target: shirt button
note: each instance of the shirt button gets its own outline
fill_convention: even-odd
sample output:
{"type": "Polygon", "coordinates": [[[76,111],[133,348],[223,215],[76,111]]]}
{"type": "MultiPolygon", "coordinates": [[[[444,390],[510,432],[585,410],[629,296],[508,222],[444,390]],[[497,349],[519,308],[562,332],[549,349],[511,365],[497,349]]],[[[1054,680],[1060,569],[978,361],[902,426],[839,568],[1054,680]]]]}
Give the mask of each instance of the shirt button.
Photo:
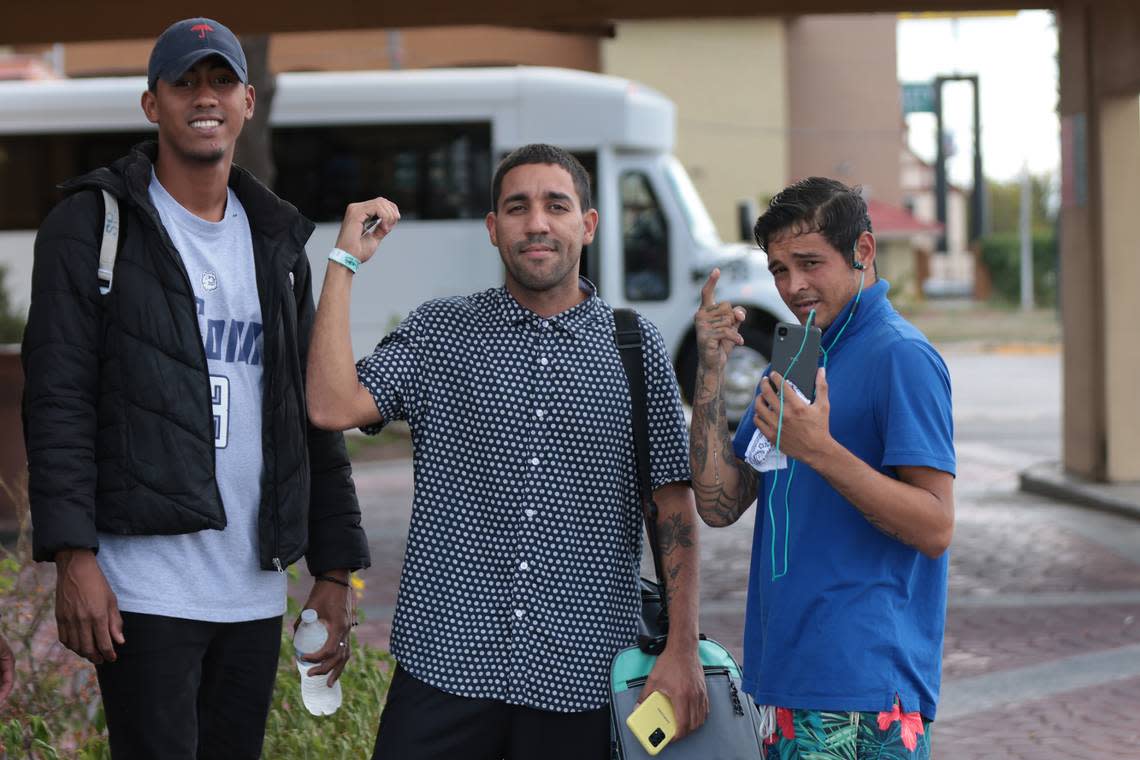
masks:
{"type": "Polygon", "coordinates": [[[526,612],[522,609],[517,609],[516,608],[515,613],[516,618],[520,619],[524,617],[525,613],[526,612]]]}
{"type": "Polygon", "coordinates": [[[535,415],[538,419],[542,419],[543,418],[545,414],[544,410],[540,409],[536,410],[535,415]]]}
{"type": "Polygon", "coordinates": [[[540,365],[543,366],[547,366],[549,363],[549,359],[546,357],[541,357],[539,360],[540,365]]]}
{"type": "Polygon", "coordinates": [[[537,466],[541,463],[540,462],[539,458],[535,457],[534,457],[529,460],[529,461],[532,466],[537,466]]]}
{"type": "Polygon", "coordinates": [[[527,509],[526,508],[525,513],[528,518],[531,518],[535,516],[536,512],[536,510],[532,509],[527,509]]]}
{"type": "Polygon", "coordinates": [[[520,563],[519,568],[520,570],[525,571],[529,570],[529,564],[524,561],[520,563]]]}
{"type": "Polygon", "coordinates": [[[549,329],[550,325],[550,323],[549,322],[544,320],[539,323],[542,329],[549,329]]]}

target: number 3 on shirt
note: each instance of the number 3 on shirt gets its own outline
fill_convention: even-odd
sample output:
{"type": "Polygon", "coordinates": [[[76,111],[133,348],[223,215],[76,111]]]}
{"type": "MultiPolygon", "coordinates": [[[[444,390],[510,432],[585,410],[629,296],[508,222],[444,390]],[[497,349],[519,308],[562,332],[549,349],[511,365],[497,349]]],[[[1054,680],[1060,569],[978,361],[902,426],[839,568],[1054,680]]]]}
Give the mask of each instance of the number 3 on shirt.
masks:
{"type": "Polygon", "coordinates": [[[226,448],[228,441],[230,387],[228,377],[211,375],[210,380],[214,430],[215,448],[226,448]]]}

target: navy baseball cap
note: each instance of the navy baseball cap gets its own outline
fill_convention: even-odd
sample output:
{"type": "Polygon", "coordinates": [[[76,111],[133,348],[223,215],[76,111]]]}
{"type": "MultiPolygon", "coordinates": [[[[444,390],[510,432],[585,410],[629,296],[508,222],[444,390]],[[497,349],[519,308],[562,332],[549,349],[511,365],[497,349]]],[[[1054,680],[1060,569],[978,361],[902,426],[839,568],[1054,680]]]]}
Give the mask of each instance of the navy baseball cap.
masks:
{"type": "Polygon", "coordinates": [[[148,67],[148,88],[153,91],[159,78],[169,82],[182,75],[204,57],[214,55],[221,56],[234,71],[242,83],[248,83],[247,64],[245,54],[235,35],[223,24],[207,18],[192,18],[179,21],[167,28],[157,39],[151,52],[148,67]]]}

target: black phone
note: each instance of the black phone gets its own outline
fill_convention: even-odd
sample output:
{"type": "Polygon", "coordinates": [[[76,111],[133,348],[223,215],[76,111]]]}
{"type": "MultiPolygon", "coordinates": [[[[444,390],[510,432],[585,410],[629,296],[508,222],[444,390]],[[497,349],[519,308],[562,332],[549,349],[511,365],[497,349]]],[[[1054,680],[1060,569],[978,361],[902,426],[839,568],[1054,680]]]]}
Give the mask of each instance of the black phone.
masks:
{"type": "MultiPolygon", "coordinates": [[[[819,362],[821,339],[822,334],[820,329],[814,326],[809,329],[799,324],[781,322],[776,325],[774,332],[771,368],[793,384],[809,399],[814,399],[815,385],[819,362]]],[[[791,389],[785,389],[785,394],[789,393],[791,389]]]]}

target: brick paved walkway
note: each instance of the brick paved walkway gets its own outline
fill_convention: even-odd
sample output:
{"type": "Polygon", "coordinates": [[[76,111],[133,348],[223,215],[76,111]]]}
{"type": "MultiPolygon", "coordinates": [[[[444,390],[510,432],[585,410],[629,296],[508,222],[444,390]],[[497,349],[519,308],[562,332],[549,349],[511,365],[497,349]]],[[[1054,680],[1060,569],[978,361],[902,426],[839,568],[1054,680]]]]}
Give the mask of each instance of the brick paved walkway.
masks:
{"type": "MultiPolygon", "coordinates": [[[[1140,522],[1016,492],[1016,467],[1024,463],[1014,454],[963,445],[959,451],[956,533],[951,556],[951,587],[944,662],[943,714],[934,729],[936,755],[957,760],[992,758],[1108,758],[1140,759],[1140,522]]],[[[409,461],[361,466],[356,477],[372,547],[374,566],[365,573],[367,621],[360,632],[369,642],[386,647],[402,557],[412,490],[409,461]]],[[[743,612],[754,509],[731,529],[702,529],[702,630],[741,654],[743,612]]]]}

